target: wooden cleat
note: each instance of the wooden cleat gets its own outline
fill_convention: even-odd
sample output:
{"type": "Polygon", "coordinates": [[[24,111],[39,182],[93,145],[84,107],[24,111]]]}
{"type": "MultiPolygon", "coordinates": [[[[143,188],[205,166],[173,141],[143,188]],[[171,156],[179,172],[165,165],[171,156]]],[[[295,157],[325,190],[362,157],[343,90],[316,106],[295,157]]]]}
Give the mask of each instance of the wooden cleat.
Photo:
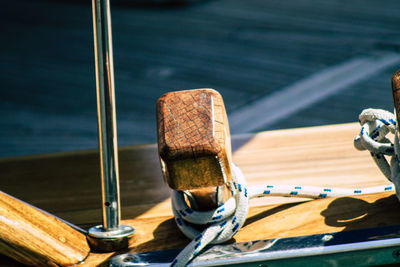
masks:
{"type": "MultiPolygon", "coordinates": [[[[398,70],[392,77],[392,89],[394,104],[394,108],[395,106],[397,121],[400,117],[400,70],[398,70]]],[[[399,126],[400,125],[396,126],[399,127],[399,126]]]]}
{"type": "Polygon", "coordinates": [[[192,190],[193,194],[208,202],[207,198],[214,198],[218,191],[216,187],[225,185],[232,178],[232,166],[231,145],[228,121],[222,97],[218,92],[212,89],[198,89],[182,91],[171,92],[164,95],[158,100],[157,105],[158,147],[163,176],[169,187],[175,190],[192,190]]]}

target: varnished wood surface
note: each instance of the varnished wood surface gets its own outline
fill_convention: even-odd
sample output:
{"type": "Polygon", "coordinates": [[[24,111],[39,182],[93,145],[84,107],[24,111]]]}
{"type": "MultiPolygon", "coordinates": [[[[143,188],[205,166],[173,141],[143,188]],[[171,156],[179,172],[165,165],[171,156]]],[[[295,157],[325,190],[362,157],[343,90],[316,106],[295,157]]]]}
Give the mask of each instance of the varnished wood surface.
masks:
{"type": "Polygon", "coordinates": [[[222,97],[217,91],[210,89],[196,89],[194,90],[188,90],[172,92],[166,94],[159,98],[157,105],[158,147],[164,177],[170,187],[177,190],[185,190],[222,185],[230,180],[232,175],[231,166],[232,162],[231,145],[231,139],[229,131],[229,125],[222,97]]]}
{"type": "Polygon", "coordinates": [[[60,220],[10,196],[0,191],[0,251],[20,262],[35,266],[70,266],[78,264],[84,261],[89,254],[90,249],[86,239],[86,236],[60,220]]]}
{"type": "MultiPolygon", "coordinates": [[[[243,171],[249,184],[276,184],[313,185],[345,187],[363,187],[386,184],[386,180],[374,164],[368,152],[359,152],[353,148],[353,139],[359,130],[359,124],[346,124],[332,126],[265,132],[254,135],[237,136],[233,138],[233,159],[243,171]]],[[[96,169],[98,160],[95,152],[89,151],[75,154],[48,155],[37,157],[17,158],[0,161],[0,170],[4,178],[0,180],[0,185],[2,190],[56,214],[61,217],[84,227],[98,223],[101,217],[100,204],[100,184],[96,169]]],[[[276,237],[286,237],[397,224],[400,224],[399,204],[392,192],[380,194],[317,200],[308,202],[295,198],[271,198],[255,199],[250,202],[251,207],[245,227],[234,237],[236,242],[276,237]]],[[[182,247],[188,242],[174,225],[167,190],[162,179],[155,145],[138,147],[120,148],[121,190],[124,223],[133,225],[137,232],[136,241],[130,251],[144,251],[177,247],[182,247]]],[[[94,266],[105,262],[113,254],[91,254],[86,262],[86,266],[94,266]]],[[[9,267],[16,264],[8,261],[9,267]]]]}
{"type": "MultiPolygon", "coordinates": [[[[400,118],[400,70],[398,70],[392,77],[392,89],[393,99],[396,115],[397,118],[400,118]]],[[[399,128],[399,125],[396,126],[399,128]]]]}

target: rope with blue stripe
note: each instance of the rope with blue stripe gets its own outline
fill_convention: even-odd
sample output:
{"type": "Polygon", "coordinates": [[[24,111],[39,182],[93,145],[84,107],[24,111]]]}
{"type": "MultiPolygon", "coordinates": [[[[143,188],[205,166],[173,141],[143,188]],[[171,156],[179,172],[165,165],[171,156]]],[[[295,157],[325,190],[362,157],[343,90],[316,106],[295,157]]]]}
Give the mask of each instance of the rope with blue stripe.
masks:
{"type": "Polygon", "coordinates": [[[393,113],[380,109],[364,109],[359,116],[359,120],[361,127],[360,133],[354,138],[354,146],[359,150],[369,150],[373,159],[386,178],[393,183],[396,190],[396,195],[400,201],[400,166],[399,155],[400,151],[399,134],[396,125],[396,117],[393,113]],[[394,134],[394,143],[392,143],[390,139],[385,136],[389,133],[394,134]],[[390,157],[390,165],[386,158],[386,157],[390,157]]]}
{"type": "Polygon", "coordinates": [[[361,189],[330,188],[328,187],[304,186],[272,185],[259,185],[247,186],[243,174],[237,166],[233,164],[232,168],[233,172],[233,176],[229,185],[232,190],[233,197],[213,211],[196,211],[189,207],[184,198],[184,192],[180,191],[172,191],[172,207],[176,223],[178,227],[188,238],[192,240],[179,254],[170,265],[174,267],[186,266],[207,244],[213,244],[222,243],[232,238],[244,224],[247,215],[249,199],[257,197],[272,196],[302,197],[316,199],[320,198],[345,196],[390,191],[394,189],[392,184],[361,189]],[[202,233],[190,224],[201,224],[208,226],[202,233]]]}
{"type": "Polygon", "coordinates": [[[232,169],[233,176],[229,184],[230,188],[236,189],[232,191],[233,196],[225,203],[213,211],[196,211],[190,208],[186,202],[182,191],[173,191],[172,196],[172,206],[175,219],[177,226],[188,238],[192,240],[179,254],[171,264],[172,267],[184,266],[208,244],[213,244],[222,243],[232,238],[244,224],[248,210],[248,203],[249,197],[247,192],[246,183],[243,175],[239,168],[233,164],[232,169]],[[204,224],[209,226],[202,232],[193,227],[188,223],[197,224],[204,224]]]}

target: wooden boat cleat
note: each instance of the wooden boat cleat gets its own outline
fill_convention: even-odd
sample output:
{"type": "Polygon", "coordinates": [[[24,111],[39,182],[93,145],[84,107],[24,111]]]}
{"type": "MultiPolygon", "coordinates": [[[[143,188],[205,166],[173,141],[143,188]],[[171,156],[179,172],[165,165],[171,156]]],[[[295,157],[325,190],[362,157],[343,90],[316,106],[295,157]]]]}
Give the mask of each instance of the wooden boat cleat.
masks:
{"type": "MultiPolygon", "coordinates": [[[[395,114],[397,118],[400,118],[400,70],[398,70],[392,77],[392,90],[394,105],[396,114],[395,114]]],[[[399,128],[399,125],[398,126],[399,128]]]]}
{"type": "Polygon", "coordinates": [[[193,198],[192,204],[199,210],[209,210],[214,209],[225,202],[230,196],[231,190],[227,186],[232,177],[232,163],[231,144],[228,120],[221,95],[217,91],[210,89],[199,89],[167,93],[158,100],[157,107],[158,146],[162,172],[165,180],[171,189],[183,191],[187,190],[193,198]]]}

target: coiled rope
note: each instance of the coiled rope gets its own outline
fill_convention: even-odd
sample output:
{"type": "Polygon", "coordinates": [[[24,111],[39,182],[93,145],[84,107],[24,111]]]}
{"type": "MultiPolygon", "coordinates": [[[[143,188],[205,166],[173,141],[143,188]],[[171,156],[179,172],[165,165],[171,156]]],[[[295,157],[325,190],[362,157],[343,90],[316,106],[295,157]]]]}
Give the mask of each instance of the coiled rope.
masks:
{"type": "MultiPolygon", "coordinates": [[[[234,163],[232,169],[233,176],[228,185],[232,192],[232,197],[216,209],[211,211],[197,211],[191,208],[185,200],[185,192],[179,191],[172,191],[172,207],[177,226],[191,241],[179,254],[170,265],[174,267],[186,266],[206,245],[222,243],[232,238],[244,224],[247,215],[249,199],[257,197],[274,196],[301,197],[316,199],[320,198],[335,197],[390,191],[394,189],[394,184],[358,189],[332,188],[327,187],[305,186],[271,185],[261,185],[247,186],[243,174],[234,163]],[[194,225],[207,225],[204,231],[198,231],[194,225]]],[[[360,114],[359,119],[362,126],[360,133],[354,140],[355,147],[359,150],[369,150],[376,163],[385,176],[395,184],[397,197],[399,197],[398,186],[400,178],[400,165],[395,152],[400,151],[397,133],[395,137],[395,144],[392,144],[386,136],[389,132],[396,133],[396,125],[395,116],[391,113],[383,110],[367,109],[360,114]],[[383,155],[392,156],[390,166],[383,155]]]]}
{"type": "Polygon", "coordinates": [[[400,166],[399,157],[400,149],[398,132],[396,129],[396,118],[393,113],[380,109],[364,109],[359,116],[359,120],[361,127],[360,133],[354,138],[354,146],[359,150],[369,150],[372,157],[376,164],[387,179],[393,183],[396,190],[396,196],[400,201],[400,166]],[[385,136],[389,133],[394,134],[394,144],[385,136]],[[388,162],[385,156],[390,157],[390,165],[388,162]]]}

